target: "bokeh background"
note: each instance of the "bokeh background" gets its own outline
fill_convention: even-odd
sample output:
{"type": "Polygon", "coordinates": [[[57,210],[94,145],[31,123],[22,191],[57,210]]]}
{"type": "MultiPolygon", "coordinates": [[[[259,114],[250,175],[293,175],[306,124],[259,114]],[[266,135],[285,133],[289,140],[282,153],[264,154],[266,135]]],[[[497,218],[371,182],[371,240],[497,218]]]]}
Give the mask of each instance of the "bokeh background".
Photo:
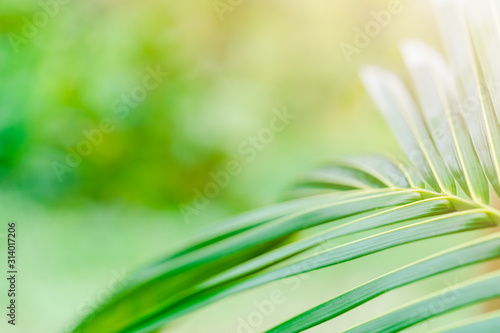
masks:
{"type": "MultiPolygon", "coordinates": [[[[338,154],[358,154],[388,151],[398,155],[398,148],[360,83],[356,73],[363,64],[379,64],[405,76],[397,45],[404,38],[420,38],[440,49],[434,15],[428,1],[392,0],[313,1],[257,0],[160,1],[100,0],[81,1],[61,0],[22,1],[4,0],[0,6],[0,223],[0,240],[4,245],[7,221],[18,223],[19,309],[17,327],[8,327],[2,318],[1,332],[66,333],[77,320],[109,294],[110,284],[126,281],[126,273],[168,252],[183,246],[211,224],[233,214],[278,201],[285,197],[295,180],[307,170],[338,154]],[[229,161],[238,161],[242,170],[202,209],[188,221],[180,213],[181,206],[191,203],[197,191],[213,180],[209,174],[223,170],[229,161]],[[276,109],[285,109],[296,117],[248,162],[238,146],[267,126],[276,109]],[[357,29],[374,20],[373,11],[385,10],[395,1],[402,11],[390,17],[390,22],[349,60],[341,51],[341,43],[353,44],[357,29]],[[68,155],[87,139],[86,134],[100,128],[103,120],[111,122],[113,129],[106,132],[76,164],[58,175],[54,168],[64,164],[68,155]],[[139,99],[124,103],[124,98],[142,84],[149,71],[158,69],[169,74],[139,99]]],[[[367,280],[461,239],[453,236],[430,242],[426,248],[411,245],[310,274],[296,286],[278,283],[238,295],[171,324],[169,332],[247,332],[239,327],[241,318],[247,318],[255,309],[254,302],[268,298],[273,289],[283,290],[286,300],[250,332],[257,332],[367,280]]],[[[389,293],[349,314],[311,330],[315,332],[336,332],[415,298],[421,292],[445,287],[470,273],[466,270],[389,293]]]]}

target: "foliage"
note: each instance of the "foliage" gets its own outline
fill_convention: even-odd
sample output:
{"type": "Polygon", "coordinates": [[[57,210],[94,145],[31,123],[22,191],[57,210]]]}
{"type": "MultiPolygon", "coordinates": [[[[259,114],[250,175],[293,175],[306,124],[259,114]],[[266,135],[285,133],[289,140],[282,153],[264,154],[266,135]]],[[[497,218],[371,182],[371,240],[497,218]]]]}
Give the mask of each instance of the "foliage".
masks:
{"type": "MultiPolygon", "coordinates": [[[[419,105],[402,81],[393,73],[374,67],[366,67],[361,70],[361,78],[378,108],[386,119],[407,157],[396,159],[385,156],[368,156],[337,159],[307,176],[297,190],[298,198],[241,215],[222,223],[201,241],[137,272],[132,283],[83,321],[74,332],[152,332],[177,318],[223,298],[270,282],[345,262],[408,243],[451,234],[498,227],[500,212],[489,205],[491,195],[500,195],[500,93],[494,91],[494,82],[500,82],[496,60],[500,55],[500,41],[495,19],[498,7],[483,7],[479,22],[473,10],[460,2],[436,1],[436,7],[451,65],[451,71],[437,51],[419,41],[407,41],[402,44],[403,59],[410,73],[419,105]],[[356,234],[363,231],[375,231],[373,235],[332,247],[329,242],[343,236],[356,234]],[[312,231],[308,237],[296,237],[303,229],[312,231]],[[375,232],[385,226],[385,231],[375,232]]],[[[299,332],[340,315],[388,291],[455,269],[500,257],[500,232],[494,232],[399,268],[333,298],[273,328],[268,332],[299,332]]],[[[494,271],[452,287],[459,296],[448,301],[436,311],[417,311],[430,308],[439,301],[440,293],[427,295],[381,316],[352,327],[348,332],[397,332],[427,319],[464,306],[500,297],[500,271],[494,271]]],[[[491,331],[498,326],[500,313],[494,312],[441,330],[449,332],[491,331]]]]}

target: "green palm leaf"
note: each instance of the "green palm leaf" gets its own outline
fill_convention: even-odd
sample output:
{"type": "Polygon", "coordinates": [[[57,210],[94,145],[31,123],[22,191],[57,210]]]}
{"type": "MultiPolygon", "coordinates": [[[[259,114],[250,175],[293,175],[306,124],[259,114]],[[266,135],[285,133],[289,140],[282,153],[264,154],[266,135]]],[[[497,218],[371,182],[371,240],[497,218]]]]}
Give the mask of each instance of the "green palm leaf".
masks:
{"type": "Polygon", "coordinates": [[[416,281],[454,269],[479,262],[496,258],[500,255],[500,233],[495,233],[494,235],[482,238],[423,259],[382,276],[353,289],[309,310],[271,330],[270,332],[299,332],[313,326],[335,317],[347,311],[389,291],[416,281]]]}
{"type": "Polygon", "coordinates": [[[496,332],[500,326],[500,311],[494,311],[491,313],[487,313],[486,315],[476,316],[471,319],[465,320],[453,325],[432,331],[431,333],[458,333],[481,332],[496,332]]]}
{"type": "Polygon", "coordinates": [[[457,295],[451,300],[443,301],[443,292],[439,291],[424,298],[404,306],[391,312],[371,320],[345,331],[351,333],[380,332],[396,332],[435,316],[463,306],[490,299],[500,296],[500,272],[496,272],[489,275],[470,281],[458,286],[449,289],[449,292],[457,295]],[[436,303],[440,304],[438,309],[434,306],[436,303]]]}
{"type": "MultiPolygon", "coordinates": [[[[487,75],[500,80],[500,68],[497,64],[500,53],[500,9],[496,3],[480,1],[472,5],[464,2],[435,0],[439,22],[450,61],[450,68],[436,50],[419,41],[405,41],[401,47],[404,61],[409,71],[416,97],[394,73],[372,66],[361,69],[361,78],[376,105],[389,124],[405,155],[399,159],[377,155],[337,158],[301,178],[294,193],[315,193],[237,216],[203,232],[203,236],[185,248],[137,271],[128,286],[82,320],[74,332],[89,333],[93,332],[130,333],[155,331],[173,320],[229,296],[284,278],[318,270],[409,243],[456,233],[497,227],[500,223],[500,212],[489,205],[491,189],[500,194],[500,93],[487,75]],[[489,20],[478,19],[477,11],[482,5],[488,13],[489,20]],[[358,238],[339,245],[337,239],[348,235],[358,238]]],[[[347,291],[272,328],[269,332],[300,332],[345,313],[387,292],[432,276],[484,261],[500,258],[500,236],[497,232],[416,261],[347,291]]],[[[457,297],[448,299],[437,311],[423,311],[439,301],[440,293],[428,295],[388,313],[350,328],[348,332],[396,332],[443,313],[500,296],[500,270],[453,287],[457,297]]],[[[500,323],[500,313],[494,312],[443,328],[438,332],[489,332],[500,323]]]]}

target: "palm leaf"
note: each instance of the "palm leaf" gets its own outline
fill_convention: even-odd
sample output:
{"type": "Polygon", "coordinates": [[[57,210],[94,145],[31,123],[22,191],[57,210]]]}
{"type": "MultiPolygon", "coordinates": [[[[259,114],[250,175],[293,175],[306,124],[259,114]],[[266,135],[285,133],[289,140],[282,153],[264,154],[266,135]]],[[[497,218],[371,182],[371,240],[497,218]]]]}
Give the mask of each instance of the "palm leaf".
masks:
{"type": "Polygon", "coordinates": [[[493,311],[492,313],[488,313],[484,315],[476,316],[470,319],[465,320],[453,325],[434,330],[430,333],[458,333],[481,332],[496,332],[500,326],[500,311],[493,311]]]}
{"type": "MultiPolygon", "coordinates": [[[[83,333],[98,332],[123,333],[152,332],[178,318],[217,301],[280,279],[318,270],[406,244],[451,234],[497,227],[500,223],[500,212],[489,205],[491,189],[500,194],[500,93],[485,74],[500,80],[500,69],[496,64],[500,51],[499,5],[481,0],[473,6],[462,1],[435,0],[439,20],[450,63],[449,67],[436,50],[419,41],[405,41],[401,47],[404,61],[409,71],[415,95],[396,74],[371,65],[361,69],[361,78],[376,105],[389,124],[406,157],[398,158],[377,155],[337,158],[301,178],[294,193],[308,193],[308,195],[234,217],[206,231],[190,245],[146,266],[135,273],[126,287],[81,321],[75,331],[83,333]],[[488,14],[484,26],[476,14],[481,5],[488,14]],[[347,235],[357,238],[339,245],[338,240],[347,235]]],[[[341,315],[389,291],[462,267],[500,258],[500,232],[453,247],[404,266],[343,293],[272,328],[269,332],[299,332],[341,315]]],[[[348,332],[396,332],[443,313],[500,296],[500,270],[453,287],[457,297],[450,299],[436,311],[423,311],[439,300],[440,293],[428,295],[383,315],[352,327],[348,332]]],[[[440,329],[439,332],[488,332],[500,322],[500,314],[495,312],[440,329]]]]}
{"type": "Polygon", "coordinates": [[[477,240],[467,243],[420,260],[382,276],[353,289],[311,309],[271,330],[270,332],[299,332],[308,328],[319,324],[346,312],[353,308],[362,304],[384,293],[416,281],[442,273],[450,270],[480,262],[493,259],[500,255],[500,233],[495,233],[494,235],[480,238],[477,240]]]}
{"type": "Polygon", "coordinates": [[[350,333],[373,332],[385,332],[389,333],[396,332],[437,315],[468,305],[500,296],[500,272],[496,272],[491,274],[462,284],[449,289],[449,293],[455,295],[454,299],[443,301],[443,291],[439,291],[384,315],[378,317],[345,331],[350,333]],[[434,304],[440,304],[437,310],[434,304]]]}
{"type": "Polygon", "coordinates": [[[435,50],[418,41],[406,41],[402,47],[402,53],[407,67],[412,75],[414,83],[427,124],[438,149],[440,153],[446,161],[452,174],[466,194],[475,201],[488,202],[489,198],[489,190],[487,181],[481,170],[480,164],[468,134],[464,119],[457,109],[452,108],[458,104],[458,98],[452,82],[451,74],[445,62],[435,50]]]}

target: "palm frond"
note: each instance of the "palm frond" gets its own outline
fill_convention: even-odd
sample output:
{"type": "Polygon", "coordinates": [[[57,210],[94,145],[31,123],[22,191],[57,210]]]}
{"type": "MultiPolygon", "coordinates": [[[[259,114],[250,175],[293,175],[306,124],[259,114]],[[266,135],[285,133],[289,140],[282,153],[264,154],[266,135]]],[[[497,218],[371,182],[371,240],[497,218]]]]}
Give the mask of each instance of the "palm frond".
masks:
{"type": "Polygon", "coordinates": [[[420,260],[368,282],[309,310],[278,326],[269,332],[298,332],[319,324],[344,313],[384,293],[422,279],[464,266],[497,258],[500,254],[500,232],[493,235],[481,238],[420,260]]]}
{"type": "MultiPolygon", "coordinates": [[[[373,66],[364,67],[360,72],[362,80],[380,112],[385,117],[406,157],[369,156],[337,158],[305,176],[299,182],[298,189],[323,194],[309,195],[237,216],[221,223],[191,245],[136,272],[130,284],[82,321],[74,332],[151,332],[184,315],[224,298],[284,278],[314,271],[409,243],[452,234],[499,227],[500,212],[489,205],[490,194],[500,193],[500,92],[494,84],[500,81],[500,68],[497,63],[500,52],[500,6],[495,2],[479,1],[473,5],[460,1],[435,0],[435,5],[450,64],[433,48],[419,41],[405,41],[401,47],[403,59],[409,71],[415,95],[396,74],[373,66]],[[373,233],[340,245],[334,240],[347,235],[357,235],[367,230],[373,233]],[[481,6],[490,19],[480,21],[477,14],[481,6]]],[[[500,258],[500,233],[496,232],[411,263],[352,289],[296,316],[273,328],[268,332],[299,332],[341,315],[391,290],[462,267],[500,258]]],[[[422,311],[439,300],[440,292],[426,296],[383,315],[351,328],[347,332],[397,332],[427,319],[464,306],[500,297],[500,270],[453,287],[458,296],[449,300],[436,311],[422,311]]],[[[455,332],[485,331],[500,324],[500,313],[493,312],[438,331],[455,332]]]]}
{"type": "Polygon", "coordinates": [[[500,297],[500,272],[496,272],[487,275],[450,288],[448,292],[458,295],[453,301],[442,302],[443,294],[439,291],[395,310],[354,327],[345,331],[350,333],[373,332],[385,332],[389,333],[396,332],[435,316],[468,305],[497,297],[500,297]],[[440,304],[439,310],[434,308],[436,303],[440,304]]]}
{"type": "Polygon", "coordinates": [[[473,317],[469,319],[461,321],[458,323],[432,331],[431,333],[458,333],[481,332],[493,332],[497,331],[500,326],[500,311],[494,311],[489,313],[478,316],[473,317]]]}

